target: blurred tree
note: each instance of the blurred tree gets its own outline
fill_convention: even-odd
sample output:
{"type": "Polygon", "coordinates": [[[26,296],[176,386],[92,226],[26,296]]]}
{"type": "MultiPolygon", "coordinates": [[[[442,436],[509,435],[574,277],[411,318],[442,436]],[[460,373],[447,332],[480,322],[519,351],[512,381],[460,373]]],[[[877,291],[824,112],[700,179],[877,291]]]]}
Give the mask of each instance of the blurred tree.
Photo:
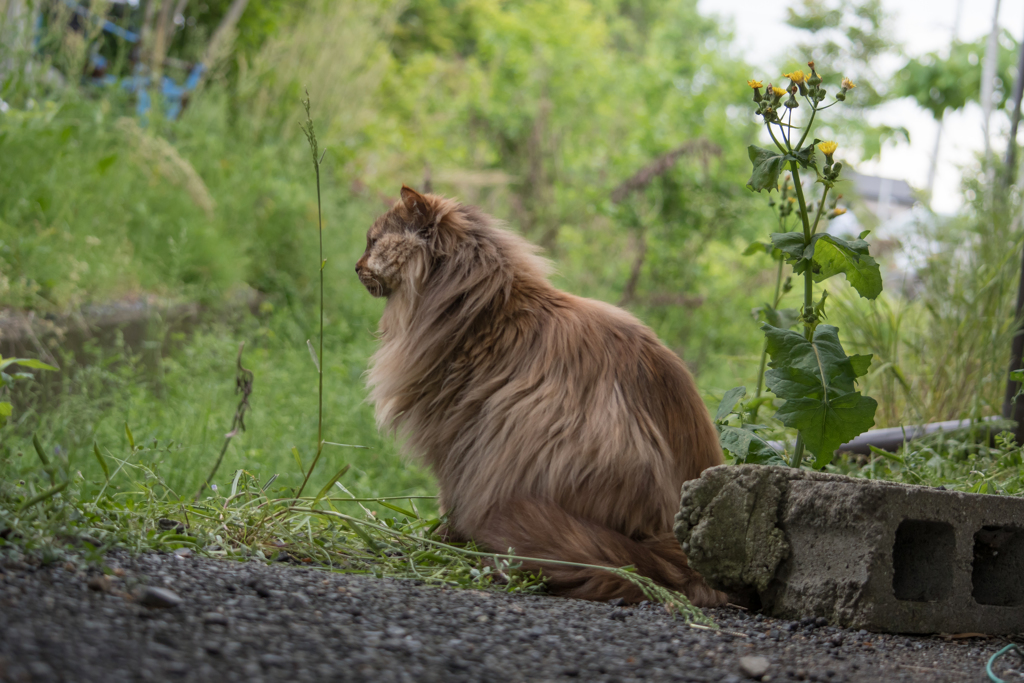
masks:
{"type": "MultiPolygon", "coordinates": [[[[910,59],[898,73],[892,92],[893,97],[912,97],[923,108],[929,111],[937,121],[942,119],[947,110],[958,110],[963,108],[967,102],[979,102],[981,90],[982,64],[986,48],[987,36],[972,42],[955,42],[951,45],[948,57],[942,57],[937,53],[930,53],[922,57],[910,59]]],[[[1007,109],[1013,82],[1016,75],[1018,43],[1007,31],[1003,31],[999,38],[998,64],[994,92],[994,107],[1000,109],[1007,109]]]]}
{"type": "MultiPolygon", "coordinates": [[[[885,140],[908,139],[908,131],[902,127],[869,124],[865,115],[867,111],[898,95],[885,87],[890,80],[878,70],[885,57],[900,57],[901,49],[890,29],[892,19],[884,10],[880,0],[800,0],[787,10],[787,24],[808,34],[807,39],[796,46],[792,68],[805,68],[806,61],[815,60],[825,86],[832,92],[838,89],[842,78],[848,78],[856,84],[856,89],[849,94],[845,106],[834,112],[835,130],[843,132],[835,137],[846,145],[858,144],[867,159],[877,157],[885,140]]],[[[774,79],[781,81],[781,75],[774,79]]]]}

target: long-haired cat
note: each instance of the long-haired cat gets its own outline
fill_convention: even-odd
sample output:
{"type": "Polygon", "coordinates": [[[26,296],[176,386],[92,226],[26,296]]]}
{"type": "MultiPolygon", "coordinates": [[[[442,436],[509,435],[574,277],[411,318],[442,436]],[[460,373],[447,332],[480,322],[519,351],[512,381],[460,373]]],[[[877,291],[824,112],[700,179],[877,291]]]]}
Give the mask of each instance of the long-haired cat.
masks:
{"type": "MultiPolygon", "coordinates": [[[[688,563],[671,530],[682,483],[723,460],[716,433],[687,368],[642,323],[620,308],[558,291],[547,281],[548,265],[531,245],[476,208],[402,186],[401,199],[368,231],[366,251],[355,267],[361,281],[373,296],[388,298],[380,324],[380,347],[373,357],[368,382],[379,425],[398,434],[412,455],[423,458],[438,479],[441,507],[448,512],[449,537],[472,540],[494,552],[513,550],[520,556],[616,567],[634,565],[639,573],[686,594],[698,606],[722,605],[726,595],[710,589],[688,563]]],[[[637,586],[604,570],[528,562],[525,567],[543,572],[552,593],[591,600],[642,600],[637,586]]]]}

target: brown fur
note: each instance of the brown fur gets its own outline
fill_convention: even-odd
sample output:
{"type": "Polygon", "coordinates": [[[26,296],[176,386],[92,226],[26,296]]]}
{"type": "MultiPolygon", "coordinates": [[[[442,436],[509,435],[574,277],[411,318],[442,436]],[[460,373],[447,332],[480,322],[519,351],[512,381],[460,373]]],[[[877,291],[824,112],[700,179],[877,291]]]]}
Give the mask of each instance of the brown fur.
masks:
{"type": "MultiPolygon", "coordinates": [[[[379,425],[401,436],[414,456],[422,457],[438,478],[442,508],[448,510],[450,534],[473,540],[497,553],[513,547],[518,555],[609,566],[635,565],[640,573],[668,587],[682,590],[698,605],[722,604],[726,596],[708,588],[687,562],[670,530],[682,483],[722,460],[716,433],[687,369],[644,325],[620,308],[558,291],[547,281],[548,265],[528,243],[476,209],[403,187],[402,198],[368,232],[367,249],[355,268],[370,293],[388,298],[380,326],[381,346],[373,358],[368,382],[379,425]]],[[[530,568],[543,570],[554,593],[593,600],[643,599],[634,585],[605,571],[534,563],[530,568]]]]}

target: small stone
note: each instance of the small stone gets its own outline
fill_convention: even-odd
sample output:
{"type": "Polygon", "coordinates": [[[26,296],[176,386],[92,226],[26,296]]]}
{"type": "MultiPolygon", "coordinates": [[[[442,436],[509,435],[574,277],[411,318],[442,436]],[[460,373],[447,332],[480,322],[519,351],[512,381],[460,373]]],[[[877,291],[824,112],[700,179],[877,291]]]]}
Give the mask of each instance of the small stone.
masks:
{"type": "Polygon", "coordinates": [[[137,599],[138,603],[146,607],[155,608],[172,608],[178,605],[182,602],[182,598],[172,591],[168,589],[150,586],[146,586],[140,592],[137,599]]]}
{"type": "Polygon", "coordinates": [[[216,612],[208,612],[203,615],[203,620],[206,625],[219,625],[228,626],[228,617],[222,613],[216,612]]]}
{"type": "Polygon", "coordinates": [[[608,605],[615,607],[621,607],[624,603],[624,599],[620,597],[614,598],[608,601],[608,605]]]}
{"type": "Polygon", "coordinates": [[[766,657],[760,656],[745,656],[740,658],[739,663],[740,669],[744,676],[756,680],[760,680],[769,671],[770,663],[766,657]]]}
{"type": "Polygon", "coordinates": [[[830,642],[833,646],[838,647],[842,645],[844,641],[844,637],[840,634],[837,634],[831,637],[830,642]]]}
{"type": "Polygon", "coordinates": [[[166,518],[162,518],[158,520],[158,526],[161,530],[168,531],[172,530],[176,533],[184,533],[186,528],[182,522],[166,518]]]}
{"type": "Polygon", "coordinates": [[[90,577],[87,582],[88,588],[94,591],[101,592],[109,592],[111,587],[110,579],[105,575],[99,574],[101,575],[95,575],[90,577]]]}
{"type": "Polygon", "coordinates": [[[824,627],[828,625],[828,620],[824,617],[818,616],[814,622],[817,627],[824,627]]]}
{"type": "Polygon", "coordinates": [[[260,656],[259,660],[261,665],[266,668],[275,667],[286,667],[287,661],[283,656],[268,653],[260,656]]]}
{"type": "Polygon", "coordinates": [[[47,663],[40,661],[29,663],[28,667],[32,674],[34,680],[49,680],[53,679],[55,675],[53,670],[47,663]]]}

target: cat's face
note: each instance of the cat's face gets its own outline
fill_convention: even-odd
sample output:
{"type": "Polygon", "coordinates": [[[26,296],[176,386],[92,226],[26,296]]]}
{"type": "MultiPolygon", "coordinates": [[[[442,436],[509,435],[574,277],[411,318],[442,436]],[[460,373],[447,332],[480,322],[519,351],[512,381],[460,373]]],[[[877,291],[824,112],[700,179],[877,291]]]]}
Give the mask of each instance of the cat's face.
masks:
{"type": "Polygon", "coordinates": [[[417,233],[404,206],[399,204],[378,218],[368,232],[366,249],[355,268],[361,282],[373,297],[388,297],[405,285],[410,285],[420,269],[415,267],[415,262],[421,261],[426,246],[424,240],[417,233]]]}

